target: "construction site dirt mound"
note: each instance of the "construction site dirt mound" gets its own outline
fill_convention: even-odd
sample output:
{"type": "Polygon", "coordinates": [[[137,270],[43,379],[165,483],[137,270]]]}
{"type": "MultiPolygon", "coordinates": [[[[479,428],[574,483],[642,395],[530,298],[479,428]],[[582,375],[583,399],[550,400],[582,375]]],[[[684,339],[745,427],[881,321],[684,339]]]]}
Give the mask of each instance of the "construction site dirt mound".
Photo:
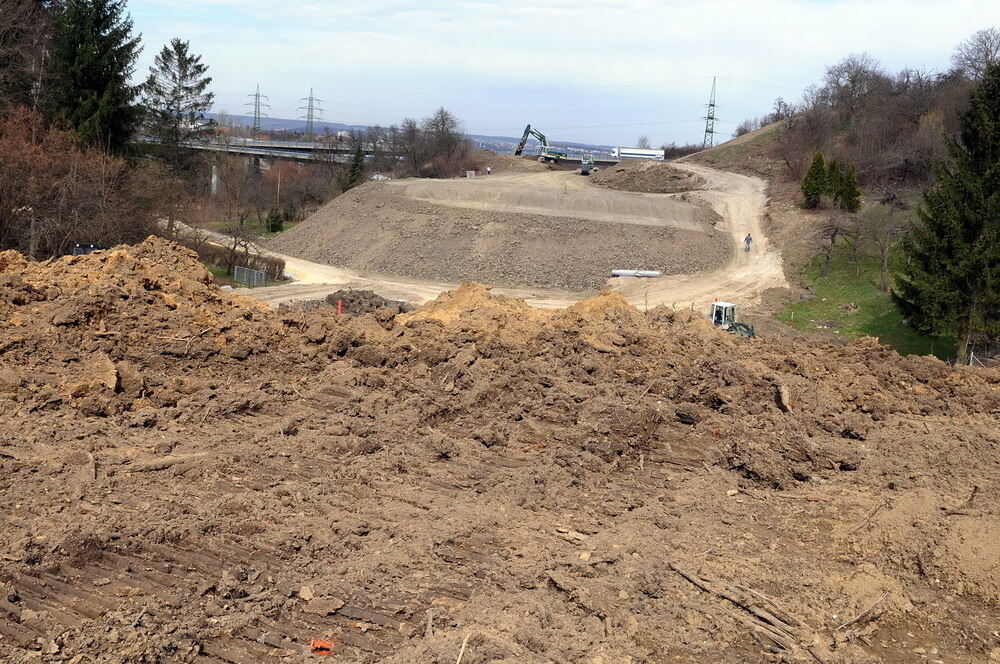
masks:
{"type": "Polygon", "coordinates": [[[272,240],[268,246],[276,251],[315,262],[390,275],[456,283],[471,280],[498,286],[530,286],[584,292],[600,290],[614,268],[656,269],[666,274],[686,274],[719,268],[725,262],[729,246],[721,234],[712,232],[713,212],[689,207],[700,214],[691,226],[705,231],[670,226],[632,223],[611,223],[599,220],[440,205],[409,198],[396,185],[369,183],[343,194],[303,222],[272,240]]]}
{"type": "Polygon", "coordinates": [[[650,160],[628,161],[604,168],[590,176],[591,183],[612,189],[635,192],[671,194],[703,189],[706,183],[703,178],[687,170],[682,170],[665,163],[650,160]]]}
{"type": "Polygon", "coordinates": [[[328,306],[337,307],[340,312],[352,315],[359,315],[374,312],[382,309],[386,309],[395,314],[401,313],[409,309],[405,302],[385,298],[370,290],[342,289],[329,294],[325,297],[325,302],[328,306]]]}
{"type": "Polygon", "coordinates": [[[712,327],[700,314],[659,307],[644,314],[609,292],[563,310],[540,311],[470,283],[413,312],[340,316],[330,309],[275,312],[217,290],[191,252],[152,238],[140,246],[38,263],[5,252],[0,262],[0,519],[0,659],[6,662],[75,661],[222,663],[269,661],[421,662],[830,662],[992,662],[1000,651],[997,546],[1000,371],[949,366],[933,358],[901,357],[868,339],[847,347],[736,338],[712,327]]]}

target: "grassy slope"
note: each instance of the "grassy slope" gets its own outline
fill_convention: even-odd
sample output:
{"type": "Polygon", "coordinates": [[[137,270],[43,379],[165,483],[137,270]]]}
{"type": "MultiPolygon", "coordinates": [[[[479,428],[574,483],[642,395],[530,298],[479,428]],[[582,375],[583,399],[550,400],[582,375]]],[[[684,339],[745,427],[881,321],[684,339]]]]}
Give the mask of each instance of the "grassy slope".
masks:
{"type": "Polygon", "coordinates": [[[836,252],[826,276],[822,275],[824,257],[817,257],[802,270],[802,277],[813,289],[814,297],[790,304],[777,318],[801,331],[829,330],[849,338],[872,336],[901,354],[936,355],[942,359],[948,359],[954,348],[952,339],[925,337],[904,324],[902,316],[891,300],[889,294],[878,290],[879,266],[876,260],[864,257],[852,263],[844,251],[836,252]]]}
{"type": "Polygon", "coordinates": [[[699,153],[681,159],[680,161],[689,160],[716,168],[758,176],[768,180],[773,180],[784,177],[788,171],[784,163],[774,157],[774,146],[777,136],[777,128],[781,123],[777,123],[699,153]]]}

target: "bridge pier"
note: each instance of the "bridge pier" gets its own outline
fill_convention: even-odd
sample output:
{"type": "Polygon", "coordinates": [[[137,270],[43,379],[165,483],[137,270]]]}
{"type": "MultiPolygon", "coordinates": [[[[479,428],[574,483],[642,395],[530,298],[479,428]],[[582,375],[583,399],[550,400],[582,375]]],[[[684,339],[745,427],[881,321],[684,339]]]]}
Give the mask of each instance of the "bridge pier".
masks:
{"type": "Polygon", "coordinates": [[[213,197],[217,197],[219,186],[219,171],[218,162],[213,159],[211,169],[210,194],[213,197]]]}

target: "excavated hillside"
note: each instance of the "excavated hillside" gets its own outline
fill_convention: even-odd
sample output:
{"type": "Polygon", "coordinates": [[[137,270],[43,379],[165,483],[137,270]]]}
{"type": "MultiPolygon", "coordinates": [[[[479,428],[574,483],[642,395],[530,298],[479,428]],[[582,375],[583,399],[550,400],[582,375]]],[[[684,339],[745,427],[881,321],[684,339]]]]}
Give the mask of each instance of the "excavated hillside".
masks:
{"type": "Polygon", "coordinates": [[[706,206],[680,201],[657,202],[656,208],[641,210],[647,216],[642,223],[630,223],[619,214],[611,214],[612,221],[585,216],[607,214],[608,201],[602,197],[586,199],[584,210],[564,209],[564,185],[551,182],[542,174],[528,173],[482,177],[475,181],[405,181],[401,183],[368,183],[340,195],[302,223],[272,239],[267,246],[274,251],[315,262],[399,277],[459,283],[470,279],[498,286],[554,288],[576,292],[595,292],[606,283],[612,269],[625,266],[659,270],[665,274],[689,274],[721,268],[730,254],[727,238],[714,229],[719,216],[706,206]],[[509,210],[502,201],[524,197],[522,211],[509,210]],[[431,193],[442,195],[435,203],[418,198],[431,193]],[[412,198],[404,192],[419,188],[412,198]]]}
{"type": "Polygon", "coordinates": [[[0,253],[0,561],[0,660],[7,662],[231,662],[530,662],[993,662],[1000,654],[1000,503],[1000,372],[949,366],[931,358],[901,358],[870,339],[845,348],[730,338],[691,312],[659,309],[643,314],[609,293],[553,313],[536,310],[471,283],[409,314],[382,309],[353,319],[329,309],[278,313],[216,289],[191,252],[153,237],[138,246],[35,264],[13,253],[0,253]]]}

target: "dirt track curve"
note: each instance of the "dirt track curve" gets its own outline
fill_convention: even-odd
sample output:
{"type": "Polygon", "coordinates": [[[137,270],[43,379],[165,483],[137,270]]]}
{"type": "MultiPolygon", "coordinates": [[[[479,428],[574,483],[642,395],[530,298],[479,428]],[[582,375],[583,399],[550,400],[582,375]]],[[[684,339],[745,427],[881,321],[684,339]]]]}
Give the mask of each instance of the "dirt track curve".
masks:
{"type": "MultiPolygon", "coordinates": [[[[611,223],[657,225],[688,229],[704,229],[687,201],[703,201],[722,216],[715,229],[731,237],[732,256],[724,268],[708,272],[651,279],[609,279],[608,288],[620,292],[631,304],[654,306],[658,304],[700,307],[718,298],[753,306],[767,289],[786,287],[780,253],[765,237],[760,223],[766,201],[765,183],[760,179],[689,164],[674,164],[705,178],[706,189],[679,195],[635,193],[602,189],[572,172],[521,173],[473,180],[404,180],[393,183],[409,197],[443,206],[576,217],[611,223]],[[742,251],[742,240],[748,232],[755,238],[752,252],[742,251]]],[[[337,268],[276,253],[286,261],[286,271],[297,283],[245,291],[257,299],[277,303],[319,298],[341,288],[370,289],[392,298],[422,303],[459,284],[402,278],[337,268]]],[[[566,307],[590,294],[532,288],[495,288],[495,292],[523,299],[536,307],[566,307]]]]}

